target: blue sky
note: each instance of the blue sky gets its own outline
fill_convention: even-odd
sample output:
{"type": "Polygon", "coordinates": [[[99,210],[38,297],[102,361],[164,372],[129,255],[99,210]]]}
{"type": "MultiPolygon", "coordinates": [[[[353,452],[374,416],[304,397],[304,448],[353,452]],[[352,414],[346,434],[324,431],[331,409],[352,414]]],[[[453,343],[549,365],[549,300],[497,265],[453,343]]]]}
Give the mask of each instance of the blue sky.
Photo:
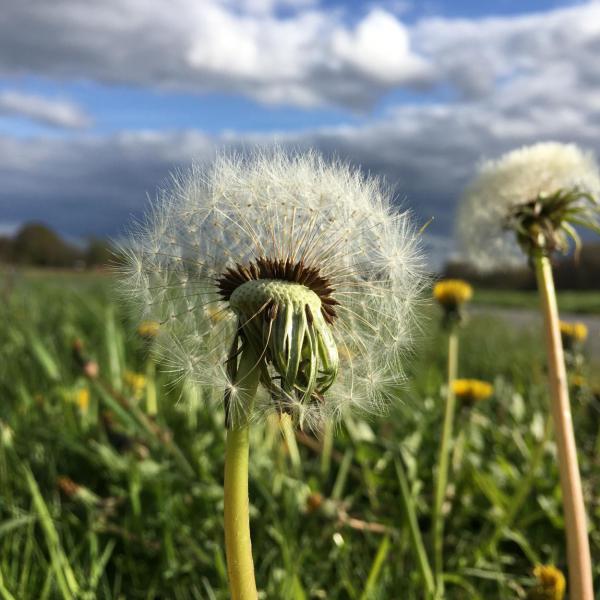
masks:
{"type": "Polygon", "coordinates": [[[0,231],[10,231],[30,220],[43,220],[68,236],[120,235],[130,216],[142,213],[148,196],[173,168],[209,158],[221,148],[246,148],[257,143],[319,148],[326,154],[335,154],[386,178],[396,188],[399,201],[412,209],[421,221],[436,217],[428,233],[433,253],[442,256],[452,249],[453,208],[478,161],[520,145],[548,138],[575,142],[598,151],[600,143],[600,4],[596,2],[566,2],[498,0],[488,2],[384,0],[368,2],[320,0],[150,0],[142,5],[132,0],[105,0],[91,5],[81,0],[11,2],[0,21],[0,163],[0,231]]]}

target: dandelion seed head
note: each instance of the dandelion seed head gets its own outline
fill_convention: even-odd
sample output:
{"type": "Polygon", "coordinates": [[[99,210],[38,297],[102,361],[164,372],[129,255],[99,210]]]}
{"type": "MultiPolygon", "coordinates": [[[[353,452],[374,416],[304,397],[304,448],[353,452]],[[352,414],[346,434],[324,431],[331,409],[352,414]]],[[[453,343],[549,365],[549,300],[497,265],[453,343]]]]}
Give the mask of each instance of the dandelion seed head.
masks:
{"type": "Polygon", "coordinates": [[[467,189],[459,207],[457,225],[457,233],[466,258],[481,270],[523,266],[525,256],[515,241],[515,233],[506,227],[507,219],[516,207],[539,198],[547,198],[561,192],[580,191],[596,198],[600,197],[600,175],[593,154],[581,150],[577,145],[552,142],[543,142],[511,151],[496,160],[486,161],[481,165],[477,176],[467,189]]]}
{"type": "Polygon", "coordinates": [[[271,411],[288,412],[305,427],[317,427],[324,419],[336,419],[349,407],[380,411],[402,378],[402,363],[412,339],[415,303],[425,284],[423,257],[418,236],[407,213],[395,210],[390,192],[378,179],[370,178],[340,162],[326,163],[317,153],[289,154],[278,150],[254,153],[250,156],[219,156],[209,168],[194,166],[171,177],[170,185],[161,190],[147,217],[135,228],[121,279],[138,317],[161,324],[153,347],[170,372],[227,393],[235,411],[246,418],[262,418],[271,411]],[[261,362],[261,391],[251,410],[235,400],[243,397],[227,369],[242,348],[251,343],[261,362]]]}

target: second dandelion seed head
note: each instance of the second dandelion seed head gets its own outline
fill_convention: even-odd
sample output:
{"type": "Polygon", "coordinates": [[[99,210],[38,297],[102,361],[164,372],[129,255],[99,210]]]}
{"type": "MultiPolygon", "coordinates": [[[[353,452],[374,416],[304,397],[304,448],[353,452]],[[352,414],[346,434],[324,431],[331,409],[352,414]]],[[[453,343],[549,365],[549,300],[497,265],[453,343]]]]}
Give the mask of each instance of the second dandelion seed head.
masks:
{"type": "Polygon", "coordinates": [[[578,246],[580,242],[573,225],[599,230],[598,199],[600,195],[600,175],[593,155],[572,144],[544,142],[510,151],[499,158],[482,164],[477,175],[468,188],[460,206],[458,218],[458,233],[467,258],[482,270],[520,266],[524,256],[531,257],[538,252],[547,255],[568,251],[570,240],[578,246]]]}

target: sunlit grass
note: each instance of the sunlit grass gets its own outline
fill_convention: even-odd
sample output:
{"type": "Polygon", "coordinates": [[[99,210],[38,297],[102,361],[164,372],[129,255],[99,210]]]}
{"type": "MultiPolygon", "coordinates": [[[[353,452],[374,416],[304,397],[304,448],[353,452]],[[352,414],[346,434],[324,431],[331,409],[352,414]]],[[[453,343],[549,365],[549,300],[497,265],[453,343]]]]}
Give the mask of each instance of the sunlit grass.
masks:
{"type": "MultiPolygon", "coordinates": [[[[146,415],[145,404],[122,383],[125,372],[145,373],[144,342],[115,303],[106,276],[46,276],[1,278],[0,339],[0,483],[0,597],[21,599],[62,598],[78,592],[83,598],[203,598],[224,600],[228,597],[222,535],[224,429],[221,413],[204,407],[205,390],[167,385],[171,378],[158,367],[155,377],[159,413],[155,422],[146,415]],[[83,339],[86,355],[99,364],[100,379],[87,381],[73,356],[72,341],[83,339]],[[92,494],[71,494],[58,484],[64,475],[92,494]],[[91,390],[85,412],[73,399],[83,385],[91,390]]],[[[388,417],[371,420],[348,419],[323,460],[318,441],[306,435],[299,438],[301,461],[293,467],[285,444],[276,427],[257,427],[253,434],[251,465],[251,521],[258,585],[267,598],[393,598],[422,599],[424,583],[401,498],[398,465],[402,466],[414,510],[412,516],[428,546],[433,466],[436,458],[443,405],[446,357],[443,336],[433,315],[427,323],[409,373],[411,384],[399,392],[399,401],[388,417]]],[[[461,335],[460,377],[479,378],[494,384],[494,395],[483,403],[458,409],[444,534],[447,598],[520,599],[533,581],[531,574],[536,563],[565,566],[560,500],[553,442],[548,434],[545,370],[538,332],[509,327],[487,315],[470,316],[461,335]]],[[[584,364],[573,394],[577,435],[581,441],[582,469],[590,511],[592,553],[596,558],[596,586],[600,585],[599,411],[600,399],[590,368],[584,364]]]]}

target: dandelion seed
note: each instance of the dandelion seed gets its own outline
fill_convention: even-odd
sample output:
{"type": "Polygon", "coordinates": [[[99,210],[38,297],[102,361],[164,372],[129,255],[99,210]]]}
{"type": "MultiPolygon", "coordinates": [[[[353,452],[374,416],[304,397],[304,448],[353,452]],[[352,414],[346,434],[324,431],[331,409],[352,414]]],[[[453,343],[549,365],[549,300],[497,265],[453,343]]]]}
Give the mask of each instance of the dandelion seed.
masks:
{"type": "Polygon", "coordinates": [[[76,500],[81,502],[89,507],[97,506],[101,499],[88,488],[77,483],[67,476],[59,476],[57,479],[57,485],[59,489],[66,498],[76,500]]]}
{"type": "Polygon", "coordinates": [[[74,497],[78,492],[81,487],[77,484],[70,478],[66,476],[59,476],[57,479],[57,484],[62,493],[67,497],[74,497]]]}

